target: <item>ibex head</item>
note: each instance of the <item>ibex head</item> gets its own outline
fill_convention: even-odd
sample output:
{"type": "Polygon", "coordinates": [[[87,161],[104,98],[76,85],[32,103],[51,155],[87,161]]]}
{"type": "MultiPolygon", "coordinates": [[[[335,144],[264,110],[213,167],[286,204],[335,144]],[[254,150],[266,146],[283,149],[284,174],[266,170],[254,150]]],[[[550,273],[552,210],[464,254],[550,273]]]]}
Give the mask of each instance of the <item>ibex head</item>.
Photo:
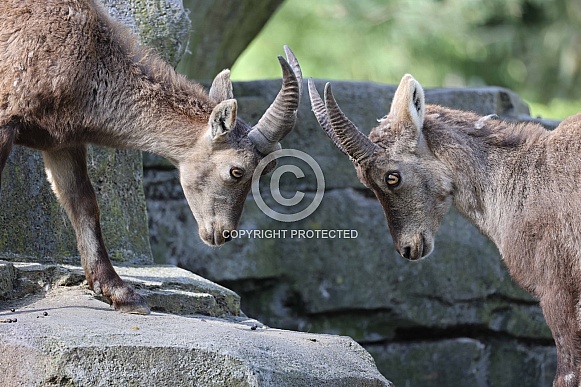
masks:
{"type": "Polygon", "coordinates": [[[452,199],[452,182],[441,163],[437,161],[428,148],[422,132],[425,112],[424,92],[419,83],[410,75],[405,75],[395,93],[389,114],[379,121],[379,125],[372,130],[368,138],[344,115],[335,100],[328,82],[325,88],[324,101],[320,98],[313,82],[309,79],[309,89],[313,111],[323,129],[339,149],[349,156],[357,171],[358,176],[362,183],[373,191],[383,207],[396,248],[403,257],[412,260],[423,258],[433,252],[434,236],[443,217],[450,207],[452,199]]]}
{"type": "MultiPolygon", "coordinates": [[[[251,127],[237,117],[237,102],[233,97],[232,86],[228,70],[224,70],[214,79],[209,93],[210,97],[216,104],[207,123],[206,133],[200,137],[195,146],[179,164],[180,179],[186,198],[198,224],[201,240],[210,245],[220,245],[229,240],[230,231],[236,229],[240,218],[245,199],[251,187],[253,173],[259,162],[268,154],[280,148],[279,141],[291,131],[295,124],[301,91],[302,76],[299,64],[292,51],[285,46],[286,60],[279,56],[283,74],[282,87],[274,101],[256,125],[251,127]]],[[[272,167],[265,169],[265,173],[271,171],[272,167]]]]}

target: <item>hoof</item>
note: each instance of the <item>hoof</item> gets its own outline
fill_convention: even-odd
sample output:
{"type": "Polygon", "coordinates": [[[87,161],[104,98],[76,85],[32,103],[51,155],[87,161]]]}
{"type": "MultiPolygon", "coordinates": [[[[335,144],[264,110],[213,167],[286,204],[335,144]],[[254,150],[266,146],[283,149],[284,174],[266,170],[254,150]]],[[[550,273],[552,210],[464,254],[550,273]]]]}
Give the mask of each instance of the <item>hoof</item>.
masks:
{"type": "Polygon", "coordinates": [[[140,303],[128,303],[118,304],[120,303],[114,304],[115,310],[124,313],[136,314],[145,315],[150,314],[150,309],[146,303],[143,301],[140,303]]]}
{"type": "Polygon", "coordinates": [[[126,287],[117,292],[115,292],[115,296],[112,295],[111,298],[112,304],[116,311],[124,313],[139,314],[143,315],[150,314],[150,309],[147,304],[144,298],[138,294],[130,287],[126,287]]]}

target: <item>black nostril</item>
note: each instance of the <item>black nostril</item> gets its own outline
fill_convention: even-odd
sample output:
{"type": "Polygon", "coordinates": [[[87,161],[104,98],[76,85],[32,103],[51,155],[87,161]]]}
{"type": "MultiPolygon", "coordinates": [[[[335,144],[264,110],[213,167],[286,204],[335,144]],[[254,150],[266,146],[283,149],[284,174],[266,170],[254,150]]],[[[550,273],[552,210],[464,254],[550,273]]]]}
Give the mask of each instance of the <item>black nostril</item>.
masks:
{"type": "Polygon", "coordinates": [[[410,246],[406,246],[402,251],[402,256],[407,259],[410,259],[411,253],[411,248],[410,246]]]}
{"type": "Polygon", "coordinates": [[[229,235],[224,238],[226,243],[227,242],[228,242],[232,240],[232,236],[229,234],[227,234],[229,235]]]}

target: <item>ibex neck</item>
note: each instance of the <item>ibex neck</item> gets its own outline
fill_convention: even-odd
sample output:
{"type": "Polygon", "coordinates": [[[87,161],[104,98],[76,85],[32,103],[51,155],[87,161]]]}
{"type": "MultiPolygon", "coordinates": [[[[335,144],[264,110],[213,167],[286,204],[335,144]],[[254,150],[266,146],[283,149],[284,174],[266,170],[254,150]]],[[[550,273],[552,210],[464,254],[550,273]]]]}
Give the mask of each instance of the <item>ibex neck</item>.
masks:
{"type": "Polygon", "coordinates": [[[527,189],[527,177],[531,172],[531,163],[534,165],[536,159],[543,157],[545,140],[549,132],[537,124],[516,124],[494,119],[482,121],[479,116],[472,113],[452,110],[437,106],[428,106],[424,132],[428,145],[436,157],[448,167],[455,184],[454,203],[457,209],[473,223],[501,249],[505,227],[513,221],[515,215],[522,203],[522,191],[527,189]]]}
{"type": "Polygon", "coordinates": [[[90,115],[94,121],[94,125],[88,125],[93,133],[91,141],[102,145],[143,150],[158,154],[175,162],[185,150],[192,147],[206,127],[214,104],[200,85],[189,81],[174,72],[173,68],[161,60],[144,52],[135,61],[111,78],[112,73],[106,74],[109,78],[100,94],[91,102],[90,115]]]}

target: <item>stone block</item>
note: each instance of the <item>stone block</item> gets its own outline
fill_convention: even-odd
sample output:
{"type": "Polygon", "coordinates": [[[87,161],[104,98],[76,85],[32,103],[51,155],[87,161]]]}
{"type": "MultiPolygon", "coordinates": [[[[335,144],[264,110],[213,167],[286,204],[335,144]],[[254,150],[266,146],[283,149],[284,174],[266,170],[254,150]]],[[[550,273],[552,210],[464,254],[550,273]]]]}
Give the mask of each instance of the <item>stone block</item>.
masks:
{"type": "MultiPolygon", "coordinates": [[[[462,386],[485,387],[492,385],[497,386],[508,386],[512,384],[489,384],[486,378],[487,360],[486,348],[483,344],[473,339],[462,338],[444,340],[433,342],[416,342],[392,344],[381,348],[369,347],[370,352],[383,369],[391,372],[393,383],[397,386],[412,386],[417,387],[440,386],[462,386]]],[[[515,385],[525,385],[519,383],[515,385]]]]}
{"type": "Polygon", "coordinates": [[[255,322],[239,318],[227,320],[201,316],[187,317],[157,313],[147,316],[131,315],[114,312],[78,287],[54,289],[39,300],[17,304],[15,312],[0,312],[0,320],[17,318],[17,322],[3,325],[0,331],[0,371],[3,385],[18,386],[42,385],[47,386],[78,385],[89,386],[151,385],[160,386],[194,385],[199,386],[344,386],[379,387],[392,385],[378,371],[370,355],[352,339],[345,337],[293,332],[269,328],[255,322]]]}

